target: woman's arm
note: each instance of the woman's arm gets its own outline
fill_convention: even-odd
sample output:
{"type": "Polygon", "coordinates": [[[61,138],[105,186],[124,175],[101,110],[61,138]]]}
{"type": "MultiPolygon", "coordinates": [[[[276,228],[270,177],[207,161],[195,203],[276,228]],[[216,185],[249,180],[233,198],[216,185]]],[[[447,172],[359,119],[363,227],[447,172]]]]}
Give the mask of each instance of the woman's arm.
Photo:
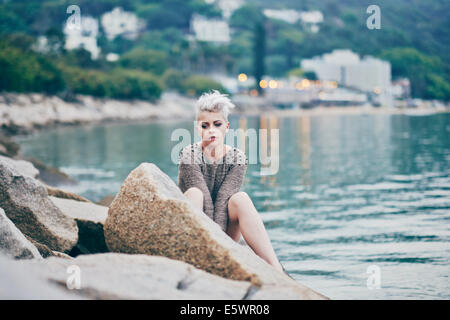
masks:
{"type": "Polygon", "coordinates": [[[228,214],[228,201],[231,196],[240,191],[242,184],[248,165],[248,161],[244,153],[241,151],[236,160],[232,165],[227,174],[217,193],[214,205],[214,221],[220,225],[223,231],[227,232],[226,231],[228,224],[229,217],[228,214]]]}
{"type": "Polygon", "coordinates": [[[183,193],[187,190],[192,187],[197,187],[202,191],[203,195],[203,212],[209,217],[213,220],[214,210],[214,206],[212,200],[211,195],[204,179],[200,166],[194,159],[194,152],[191,152],[191,148],[185,148],[180,151],[179,164],[178,186],[183,193]]]}

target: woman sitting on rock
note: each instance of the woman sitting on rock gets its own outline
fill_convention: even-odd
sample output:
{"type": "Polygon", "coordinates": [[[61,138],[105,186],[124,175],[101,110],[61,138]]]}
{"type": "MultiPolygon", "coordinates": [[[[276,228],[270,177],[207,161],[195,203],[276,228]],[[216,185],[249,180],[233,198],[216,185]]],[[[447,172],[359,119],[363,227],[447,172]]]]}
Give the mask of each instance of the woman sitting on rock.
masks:
{"type": "Polygon", "coordinates": [[[240,190],[246,171],[248,163],[245,153],[237,148],[224,144],[225,136],[229,129],[228,114],[235,106],[227,97],[216,90],[212,92],[203,94],[196,103],[197,113],[197,129],[202,141],[187,146],[180,151],[178,185],[187,198],[214,221],[236,242],[240,240],[241,234],[254,252],[279,271],[283,272],[283,268],[277,258],[261,218],[248,194],[240,190]]]}

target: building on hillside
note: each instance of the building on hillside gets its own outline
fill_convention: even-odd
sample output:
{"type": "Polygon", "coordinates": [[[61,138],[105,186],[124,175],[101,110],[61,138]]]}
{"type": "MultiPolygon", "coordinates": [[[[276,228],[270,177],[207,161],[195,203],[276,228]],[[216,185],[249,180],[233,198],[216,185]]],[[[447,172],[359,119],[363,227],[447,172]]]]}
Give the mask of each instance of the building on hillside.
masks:
{"type": "Polygon", "coordinates": [[[282,10],[268,9],[264,9],[263,12],[265,16],[272,19],[276,19],[284,21],[291,24],[295,23],[301,18],[301,14],[298,11],[290,9],[282,10]]]}
{"type": "Polygon", "coordinates": [[[317,33],[320,29],[319,25],[325,20],[321,11],[316,10],[314,11],[304,11],[300,12],[300,18],[304,26],[314,33],[317,33]]]}
{"type": "Polygon", "coordinates": [[[91,53],[91,59],[97,59],[101,51],[97,44],[97,39],[99,28],[98,20],[92,17],[86,16],[81,16],[80,20],[81,24],[79,28],[66,23],[64,26],[63,31],[66,37],[64,48],[68,50],[71,50],[79,48],[83,48],[91,53]]]}
{"type": "Polygon", "coordinates": [[[209,0],[210,3],[215,2],[220,9],[221,9],[223,17],[228,20],[231,16],[235,10],[239,9],[240,7],[244,5],[245,1],[243,0],[217,0],[213,1],[209,0]]]}
{"type": "Polygon", "coordinates": [[[228,22],[222,19],[216,19],[218,18],[210,19],[205,17],[197,14],[193,14],[190,22],[190,26],[196,40],[201,41],[223,43],[230,43],[230,31],[229,27],[228,22]]]}
{"type": "Polygon", "coordinates": [[[407,99],[411,98],[411,87],[410,80],[407,78],[402,78],[400,79],[396,79],[398,80],[392,82],[392,93],[394,98],[399,99],[407,99]]]}
{"type": "Polygon", "coordinates": [[[388,106],[392,106],[391,66],[389,62],[385,61],[369,56],[362,59],[355,53],[350,50],[335,50],[331,53],[319,57],[315,57],[311,59],[305,59],[301,61],[301,68],[306,71],[314,71],[320,81],[335,81],[343,86],[360,90],[369,94],[382,105],[388,106]]]}
{"type": "Polygon", "coordinates": [[[304,27],[310,31],[314,33],[319,32],[319,25],[323,22],[324,18],[321,11],[298,11],[291,9],[275,10],[277,9],[266,9],[262,11],[266,17],[273,19],[278,19],[286,22],[292,24],[301,21],[304,27]]]}
{"type": "Polygon", "coordinates": [[[127,39],[132,40],[136,39],[141,31],[145,28],[146,24],[145,24],[144,20],[140,19],[132,12],[123,11],[122,7],[115,7],[112,11],[104,13],[101,17],[101,24],[104,31],[108,39],[111,40],[120,35],[127,39]]]}

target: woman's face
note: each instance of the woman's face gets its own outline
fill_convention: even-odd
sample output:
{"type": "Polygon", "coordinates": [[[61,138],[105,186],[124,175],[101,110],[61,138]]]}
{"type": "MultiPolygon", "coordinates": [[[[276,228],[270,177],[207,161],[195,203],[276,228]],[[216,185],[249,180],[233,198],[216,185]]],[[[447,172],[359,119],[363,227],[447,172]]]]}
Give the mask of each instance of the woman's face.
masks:
{"type": "Polygon", "coordinates": [[[198,120],[198,134],[201,136],[203,144],[207,146],[218,146],[224,143],[224,139],[229,127],[229,122],[226,121],[221,113],[217,112],[204,111],[199,113],[198,120]]]}

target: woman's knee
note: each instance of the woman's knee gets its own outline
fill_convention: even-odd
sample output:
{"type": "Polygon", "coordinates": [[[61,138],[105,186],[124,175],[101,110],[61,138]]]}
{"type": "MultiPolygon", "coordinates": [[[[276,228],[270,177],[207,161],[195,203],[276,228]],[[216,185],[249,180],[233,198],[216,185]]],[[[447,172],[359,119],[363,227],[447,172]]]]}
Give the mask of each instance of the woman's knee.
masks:
{"type": "Polygon", "coordinates": [[[228,205],[233,209],[237,209],[241,207],[245,206],[251,203],[251,199],[250,198],[246,192],[241,191],[234,194],[230,197],[228,205]]]}
{"type": "Polygon", "coordinates": [[[190,187],[192,188],[187,189],[184,193],[185,196],[189,198],[192,197],[199,198],[199,197],[203,198],[203,194],[201,190],[199,188],[195,187],[190,187]]]}

